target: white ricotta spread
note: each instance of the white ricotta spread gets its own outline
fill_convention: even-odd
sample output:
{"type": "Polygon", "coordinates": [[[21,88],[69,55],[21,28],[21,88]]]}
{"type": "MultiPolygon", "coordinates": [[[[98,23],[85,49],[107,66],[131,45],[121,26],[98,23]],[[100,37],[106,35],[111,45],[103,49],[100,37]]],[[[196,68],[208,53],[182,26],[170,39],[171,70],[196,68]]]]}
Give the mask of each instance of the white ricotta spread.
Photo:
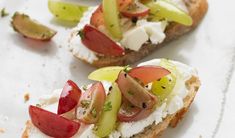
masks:
{"type": "MultiPolygon", "coordinates": [[[[182,76],[179,81],[179,79],[177,79],[176,84],[173,90],[172,94],[174,95],[167,103],[165,102],[146,118],[145,119],[134,122],[126,122],[120,123],[117,129],[112,132],[109,136],[109,138],[119,138],[120,136],[124,138],[133,136],[134,135],[143,131],[144,129],[145,128],[154,123],[157,124],[161,122],[167,115],[176,113],[177,111],[183,107],[183,100],[186,96],[188,94],[188,90],[185,85],[185,81],[189,79],[192,75],[197,76],[197,72],[195,68],[190,67],[186,65],[176,61],[172,61],[176,66],[179,72],[180,72],[182,76]]],[[[59,89],[54,91],[51,95],[42,96],[40,99],[40,104],[43,105],[43,108],[52,112],[56,112],[57,107],[61,89],[59,89]]],[[[82,126],[79,130],[79,131],[74,137],[73,135],[74,138],[79,137],[94,138],[98,138],[97,137],[92,131],[94,125],[85,125],[87,126],[82,126]]],[[[47,137],[35,127],[33,127],[31,132],[30,130],[30,137],[47,137]]],[[[148,65],[159,65],[161,60],[159,59],[155,59],[140,64],[137,66],[148,65]]],[[[106,92],[107,93],[109,88],[112,84],[108,82],[102,82],[106,92]]],[[[88,85],[89,88],[92,85],[88,85]]]]}

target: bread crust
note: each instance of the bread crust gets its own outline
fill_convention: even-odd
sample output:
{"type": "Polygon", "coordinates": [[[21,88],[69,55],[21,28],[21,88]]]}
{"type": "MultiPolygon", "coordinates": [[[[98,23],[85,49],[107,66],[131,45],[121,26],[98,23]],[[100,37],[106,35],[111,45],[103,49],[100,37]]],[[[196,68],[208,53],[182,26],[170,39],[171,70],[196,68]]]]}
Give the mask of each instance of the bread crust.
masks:
{"type": "MultiPolygon", "coordinates": [[[[165,34],[166,32],[166,38],[163,42],[163,43],[155,45],[155,44],[148,43],[143,45],[139,51],[126,50],[126,54],[124,56],[116,57],[98,56],[97,54],[98,60],[96,60],[92,63],[87,62],[85,59],[79,59],[90,64],[96,67],[112,66],[117,65],[121,66],[130,64],[142,59],[143,58],[148,55],[155,50],[163,46],[168,42],[172,40],[176,39],[183,35],[192,30],[198,25],[205,15],[207,11],[208,7],[208,5],[207,0],[184,0],[185,3],[188,9],[189,13],[193,20],[193,24],[190,26],[186,26],[179,24],[175,23],[171,23],[166,29],[165,34]]],[[[74,56],[77,58],[79,57],[74,56]]]]}
{"type": "MultiPolygon", "coordinates": [[[[200,81],[198,77],[194,76],[193,76],[188,80],[186,82],[186,86],[189,91],[189,93],[184,99],[184,104],[183,108],[176,113],[171,115],[168,115],[162,122],[157,125],[153,124],[148,127],[142,132],[132,137],[134,138],[156,138],[160,137],[163,132],[168,126],[175,127],[176,127],[178,123],[182,120],[184,116],[187,112],[188,111],[190,106],[193,101],[196,94],[200,86],[200,81]]],[[[22,135],[22,138],[30,138],[30,132],[34,126],[33,126],[32,122],[28,120],[25,125],[25,128],[22,135]]]]}

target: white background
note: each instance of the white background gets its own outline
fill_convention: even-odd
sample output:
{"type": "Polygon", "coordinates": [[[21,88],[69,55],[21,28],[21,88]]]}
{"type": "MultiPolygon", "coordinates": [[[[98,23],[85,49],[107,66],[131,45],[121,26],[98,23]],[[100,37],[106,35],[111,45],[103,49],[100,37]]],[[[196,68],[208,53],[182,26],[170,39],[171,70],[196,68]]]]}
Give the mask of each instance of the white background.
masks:
{"type": "MultiPolygon", "coordinates": [[[[0,0],[0,8],[5,7],[10,14],[10,16],[4,18],[0,18],[0,128],[5,129],[5,133],[0,133],[0,137],[20,137],[26,120],[29,119],[27,109],[29,104],[36,104],[39,96],[50,93],[53,89],[61,88],[68,79],[72,79],[79,85],[88,83],[87,76],[94,68],[77,60],[72,56],[67,47],[66,41],[72,24],[57,22],[49,12],[47,8],[47,0],[0,0]],[[23,11],[28,14],[33,18],[57,30],[58,33],[51,42],[37,42],[26,39],[13,31],[10,25],[10,19],[15,11],[23,11]],[[30,100],[24,104],[24,95],[26,92],[30,93],[30,100]]],[[[190,111],[176,129],[169,129],[164,133],[163,138],[200,138],[198,137],[209,138],[213,137],[220,138],[225,138],[235,137],[235,107],[235,73],[233,73],[235,66],[235,2],[232,0],[209,0],[209,10],[203,21],[197,29],[190,33],[160,49],[142,60],[141,62],[155,58],[159,58],[163,57],[181,61],[197,68],[202,82],[202,86],[192,106],[190,111]]]]}

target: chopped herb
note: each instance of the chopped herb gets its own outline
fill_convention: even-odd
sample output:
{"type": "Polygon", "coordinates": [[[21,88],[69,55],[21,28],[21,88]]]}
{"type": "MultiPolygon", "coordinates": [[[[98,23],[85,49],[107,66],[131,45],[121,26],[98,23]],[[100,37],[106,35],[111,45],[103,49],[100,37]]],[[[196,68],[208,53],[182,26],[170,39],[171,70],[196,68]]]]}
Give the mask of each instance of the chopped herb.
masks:
{"type": "Polygon", "coordinates": [[[143,108],[146,108],[147,106],[145,102],[143,102],[142,105],[143,108]]]}
{"type": "Polygon", "coordinates": [[[130,66],[128,65],[124,67],[123,71],[127,73],[131,70],[130,66]]]}
{"type": "Polygon", "coordinates": [[[97,113],[95,108],[94,107],[91,111],[92,116],[95,118],[97,117],[97,113]]]}
{"type": "Polygon", "coordinates": [[[91,101],[89,100],[81,100],[81,104],[82,108],[88,108],[90,104],[91,101]]]}
{"type": "Polygon", "coordinates": [[[9,15],[8,11],[7,13],[4,7],[3,9],[2,7],[1,12],[1,17],[5,17],[9,15]]]}
{"type": "Polygon", "coordinates": [[[160,86],[164,89],[166,89],[166,87],[164,86],[160,86]]]}
{"type": "Polygon", "coordinates": [[[86,113],[85,109],[82,114],[84,115],[86,113]]]}
{"type": "Polygon", "coordinates": [[[85,85],[81,88],[85,91],[88,89],[87,86],[88,85],[85,85]]]}
{"type": "Polygon", "coordinates": [[[114,27],[114,24],[111,24],[110,27],[114,27]]]}
{"type": "Polygon", "coordinates": [[[110,100],[108,103],[107,101],[104,105],[104,109],[102,110],[107,111],[111,111],[112,109],[112,105],[110,100]]]}
{"type": "Polygon", "coordinates": [[[77,34],[78,35],[82,38],[80,39],[84,39],[84,35],[83,30],[79,30],[77,34]]]}
{"type": "Polygon", "coordinates": [[[134,93],[130,91],[128,91],[129,96],[130,95],[134,95],[134,93]]]}
{"type": "Polygon", "coordinates": [[[41,107],[41,105],[40,104],[36,104],[36,107],[41,107]]]}
{"type": "Polygon", "coordinates": [[[47,35],[43,33],[42,36],[42,38],[45,38],[46,36],[47,35]]]}
{"type": "Polygon", "coordinates": [[[135,108],[135,106],[130,103],[129,103],[127,107],[128,107],[128,110],[132,110],[130,109],[135,108]]]}
{"type": "MultiPolygon", "coordinates": [[[[95,131],[99,130],[98,129],[98,126],[94,126],[93,129],[95,131]]],[[[89,138],[88,136],[87,138],[89,138]]]]}
{"type": "Polygon", "coordinates": [[[66,7],[65,6],[62,7],[65,11],[66,7]]]}

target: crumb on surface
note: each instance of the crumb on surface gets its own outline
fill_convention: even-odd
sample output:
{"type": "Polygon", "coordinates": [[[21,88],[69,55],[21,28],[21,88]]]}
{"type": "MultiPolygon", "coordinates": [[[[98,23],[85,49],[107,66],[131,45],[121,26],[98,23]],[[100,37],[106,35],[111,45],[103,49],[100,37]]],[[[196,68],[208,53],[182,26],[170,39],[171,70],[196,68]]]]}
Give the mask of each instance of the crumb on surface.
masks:
{"type": "Polygon", "coordinates": [[[24,95],[24,102],[25,102],[29,101],[30,97],[29,93],[27,91],[24,95]]]}
{"type": "Polygon", "coordinates": [[[5,129],[4,128],[0,128],[0,133],[4,133],[5,131],[5,129]]]}
{"type": "Polygon", "coordinates": [[[1,17],[5,17],[9,15],[8,11],[7,13],[4,7],[3,9],[2,7],[1,12],[1,17]]]}

